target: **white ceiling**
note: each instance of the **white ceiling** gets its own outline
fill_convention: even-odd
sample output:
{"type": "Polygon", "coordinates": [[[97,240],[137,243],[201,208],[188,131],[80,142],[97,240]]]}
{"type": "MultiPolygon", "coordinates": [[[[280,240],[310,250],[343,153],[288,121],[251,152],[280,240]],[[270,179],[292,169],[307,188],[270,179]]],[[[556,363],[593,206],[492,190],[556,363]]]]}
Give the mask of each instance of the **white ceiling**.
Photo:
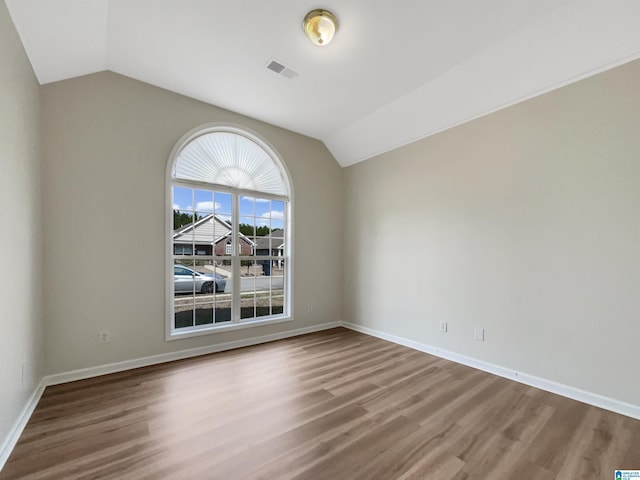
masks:
{"type": "Polygon", "coordinates": [[[349,0],[326,0],[320,5],[308,0],[5,0],[41,84],[107,69],[323,140],[341,165],[346,166],[563,85],[640,57],[640,0],[349,0]],[[307,11],[320,7],[334,11],[341,25],[332,45],[316,48],[304,35],[301,24],[307,11]],[[292,81],[265,68],[273,58],[300,73],[292,81]]]}

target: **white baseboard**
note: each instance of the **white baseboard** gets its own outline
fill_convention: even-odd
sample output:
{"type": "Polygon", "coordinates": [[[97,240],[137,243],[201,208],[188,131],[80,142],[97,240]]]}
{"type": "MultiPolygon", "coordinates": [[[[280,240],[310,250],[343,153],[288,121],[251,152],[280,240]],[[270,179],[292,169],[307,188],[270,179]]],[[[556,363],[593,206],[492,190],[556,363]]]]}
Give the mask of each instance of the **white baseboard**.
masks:
{"type": "Polygon", "coordinates": [[[3,468],[39,401],[46,387],[63,383],[90,378],[146,366],[154,365],[171,361],[185,359],[207,354],[260,344],[329,329],[341,326],[341,322],[337,321],[291,330],[214,345],[145,357],[51,375],[43,377],[25,405],[14,426],[0,446],[0,471],[3,468]]]}
{"type": "Polygon", "coordinates": [[[517,371],[469,357],[449,351],[366,327],[348,322],[342,322],[343,327],[379,338],[423,352],[474,368],[521,383],[588,404],[640,420],[640,406],[631,404],[590,392],[525,373],[517,371]]]}
{"type": "Polygon", "coordinates": [[[43,377],[40,381],[30,396],[11,430],[0,446],[0,471],[1,471],[18,441],[39,401],[46,386],[45,382],[43,377]]]}
{"type": "Polygon", "coordinates": [[[55,385],[99,376],[172,361],[179,360],[255,345],[329,329],[341,326],[341,322],[331,322],[293,330],[289,330],[272,334],[244,339],[218,344],[145,357],[88,368],[75,370],[57,374],[49,375],[44,378],[46,386],[55,385]]]}

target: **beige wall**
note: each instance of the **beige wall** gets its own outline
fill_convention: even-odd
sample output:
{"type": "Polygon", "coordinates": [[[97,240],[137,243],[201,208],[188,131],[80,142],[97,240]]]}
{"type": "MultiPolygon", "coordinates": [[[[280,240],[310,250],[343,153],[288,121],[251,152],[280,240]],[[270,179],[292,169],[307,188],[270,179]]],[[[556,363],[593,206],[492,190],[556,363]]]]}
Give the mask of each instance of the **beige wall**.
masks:
{"type": "Polygon", "coordinates": [[[640,385],[638,379],[638,340],[640,336],[640,88],[640,60],[345,169],[345,305],[344,320],[640,406],[640,385]],[[473,327],[486,328],[486,342],[473,340],[473,327]],[[438,332],[440,319],[449,322],[449,333],[438,332]]]}
{"type": "Polygon", "coordinates": [[[321,142],[115,74],[106,72],[42,86],[43,151],[44,155],[44,277],[45,281],[47,373],[55,373],[294,329],[341,320],[342,200],[342,170],[321,142]],[[170,151],[183,134],[195,127],[209,122],[231,122],[253,130],[273,145],[283,158],[292,177],[294,191],[295,285],[293,322],[168,342],[164,338],[165,307],[164,298],[164,196],[165,170],[170,151]],[[112,343],[97,344],[97,332],[105,329],[112,333],[112,343]],[[308,304],[313,304],[313,313],[307,313],[308,304]]]}
{"type": "Polygon", "coordinates": [[[42,374],[42,293],[40,189],[39,112],[39,87],[3,0],[0,2],[0,223],[2,230],[0,237],[0,250],[3,254],[3,272],[0,279],[0,324],[2,331],[0,338],[0,455],[2,442],[6,438],[42,374]],[[25,362],[25,377],[22,381],[22,363],[25,362]]]}

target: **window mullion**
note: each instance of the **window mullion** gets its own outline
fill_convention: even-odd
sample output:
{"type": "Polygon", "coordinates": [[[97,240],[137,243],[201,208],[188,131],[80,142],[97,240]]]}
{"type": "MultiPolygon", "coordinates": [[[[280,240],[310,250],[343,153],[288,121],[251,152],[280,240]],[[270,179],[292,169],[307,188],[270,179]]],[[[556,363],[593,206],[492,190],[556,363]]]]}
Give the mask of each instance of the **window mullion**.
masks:
{"type": "MultiPolygon", "coordinates": [[[[278,256],[281,256],[281,259],[285,261],[288,266],[289,264],[291,243],[288,241],[289,237],[289,230],[290,226],[288,221],[289,217],[289,207],[288,202],[284,202],[283,215],[284,219],[283,224],[283,235],[284,249],[278,252],[278,256]]],[[[286,281],[283,282],[283,295],[285,299],[289,298],[289,273],[287,273],[286,281]]],[[[283,313],[289,314],[288,307],[289,303],[285,300],[283,307],[283,313]]]]}
{"type": "Polygon", "coordinates": [[[232,247],[231,251],[232,271],[232,282],[233,286],[232,295],[232,321],[237,322],[241,319],[241,293],[240,262],[240,255],[236,246],[239,241],[239,196],[233,193],[232,198],[232,247]]]}

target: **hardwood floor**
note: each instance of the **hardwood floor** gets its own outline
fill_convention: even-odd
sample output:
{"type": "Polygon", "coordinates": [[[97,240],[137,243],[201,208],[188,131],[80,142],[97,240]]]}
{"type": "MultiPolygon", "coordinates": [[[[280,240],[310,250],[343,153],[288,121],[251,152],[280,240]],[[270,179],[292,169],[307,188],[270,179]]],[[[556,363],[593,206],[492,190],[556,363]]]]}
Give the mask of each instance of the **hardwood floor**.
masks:
{"type": "Polygon", "coordinates": [[[529,480],[613,478],[614,469],[640,469],[640,422],[346,329],[340,328],[281,341],[47,388],[19,442],[0,475],[0,479],[294,479],[299,480],[418,479],[525,479],[529,480]]]}

